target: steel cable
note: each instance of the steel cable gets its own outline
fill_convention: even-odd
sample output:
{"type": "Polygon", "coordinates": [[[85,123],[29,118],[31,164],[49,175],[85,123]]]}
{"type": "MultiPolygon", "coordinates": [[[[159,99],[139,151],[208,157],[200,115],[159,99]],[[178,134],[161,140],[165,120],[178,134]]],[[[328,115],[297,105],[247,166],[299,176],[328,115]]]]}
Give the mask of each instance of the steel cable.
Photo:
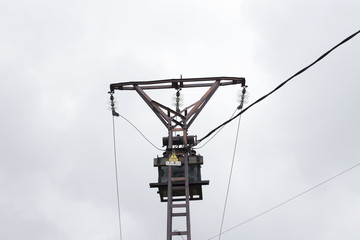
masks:
{"type": "Polygon", "coordinates": [[[118,175],[117,158],[116,144],[115,129],[115,123],[114,118],[115,118],[114,114],[112,118],[113,128],[113,139],[114,157],[114,164],[115,170],[116,186],[117,198],[118,216],[118,220],[119,228],[120,240],[122,240],[122,236],[121,219],[121,214],[120,201],[119,186],[118,175]]]}
{"type": "MultiPolygon", "coordinates": [[[[351,167],[341,172],[310,188],[286,200],[278,204],[273,207],[258,214],[224,231],[220,234],[223,234],[230,231],[247,223],[269,212],[278,208],[295,199],[319,187],[340,176],[359,166],[360,166],[360,163],[357,163],[351,167]]],[[[209,240],[213,239],[219,236],[219,234],[217,235],[212,237],[207,240],[209,240]]]]}
{"type": "Polygon", "coordinates": [[[207,138],[220,128],[224,126],[241,115],[249,109],[269,96],[282,87],[288,82],[297,76],[301,74],[321,60],[329,54],[334,50],[354,37],[358,34],[360,33],[360,30],[359,30],[346,38],[342,41],[326,52],[317,59],[315,61],[299,71],[283,82],[270,92],[267,94],[261,97],[253,103],[241,111],[236,115],[232,118],[226,121],[217,127],[212,130],[206,135],[203,138],[199,139],[199,143],[200,142],[207,138]]]}

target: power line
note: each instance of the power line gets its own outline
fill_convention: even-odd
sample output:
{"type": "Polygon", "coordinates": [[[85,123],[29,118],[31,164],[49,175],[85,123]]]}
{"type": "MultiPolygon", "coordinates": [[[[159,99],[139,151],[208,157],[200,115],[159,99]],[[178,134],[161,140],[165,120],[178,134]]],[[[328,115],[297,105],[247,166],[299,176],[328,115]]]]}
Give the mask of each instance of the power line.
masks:
{"type": "MultiPolygon", "coordinates": [[[[267,213],[278,208],[295,199],[319,187],[340,176],[359,166],[360,166],[360,162],[349,168],[318,184],[294,196],[278,204],[273,207],[254,216],[244,221],[239,224],[224,231],[220,234],[223,234],[230,231],[247,223],[266,214],[267,213]]],[[[219,236],[219,234],[208,239],[209,240],[213,239],[219,236]]]]}
{"type": "Polygon", "coordinates": [[[113,139],[114,157],[114,164],[115,170],[116,184],[117,198],[118,216],[119,232],[120,236],[120,240],[122,240],[122,236],[121,219],[120,201],[119,191],[118,174],[117,161],[116,146],[115,129],[115,123],[114,119],[115,117],[113,114],[112,118],[113,130],[113,139]]]}
{"type": "Polygon", "coordinates": [[[114,116],[123,118],[126,121],[138,131],[143,138],[155,148],[158,150],[163,151],[164,151],[163,149],[159,148],[148,139],[133,123],[129,120],[117,112],[116,112],[115,108],[115,104],[114,97],[112,92],[109,92],[110,96],[111,106],[112,115],[114,116]]]}
{"type": "MultiPolygon", "coordinates": [[[[201,146],[194,148],[195,149],[200,149],[204,147],[206,145],[220,132],[225,126],[222,126],[216,133],[201,146]]],[[[238,109],[237,107],[229,119],[231,119],[235,114],[238,109]]]]}
{"type": "Polygon", "coordinates": [[[233,168],[235,156],[237,144],[238,138],[239,129],[240,125],[241,117],[239,117],[239,119],[237,129],[236,137],[233,154],[232,160],[229,177],[227,189],[224,206],[222,218],[220,230],[219,236],[219,240],[221,239],[222,231],[225,215],[227,203],[230,186],[232,175],[233,168]]]}
{"type": "Polygon", "coordinates": [[[260,102],[278,90],[282,87],[288,82],[297,76],[301,74],[321,60],[334,50],[354,37],[358,34],[360,33],[360,30],[359,30],[346,38],[335,46],[326,52],[317,59],[312,63],[299,71],[289,78],[283,82],[270,92],[257,100],[244,109],[239,113],[232,118],[226,121],[214,129],[210,131],[206,136],[198,140],[200,142],[202,141],[214,133],[215,131],[224,126],[233,120],[241,115],[256,104],[260,102]]]}
{"type": "MultiPolygon", "coordinates": [[[[241,93],[240,100],[240,104],[235,110],[232,114],[229,119],[231,119],[235,114],[237,110],[241,110],[246,102],[247,102],[248,95],[248,91],[245,89],[249,86],[245,86],[242,91],[241,93]]],[[[212,137],[205,142],[202,146],[193,149],[200,149],[206,145],[226,126],[224,124],[212,137]]]]}
{"type": "MultiPolygon", "coordinates": [[[[226,195],[224,205],[222,218],[220,227],[219,240],[221,239],[223,225],[225,217],[226,210],[228,197],[229,193],[232,176],[233,169],[236,152],[237,145],[239,132],[241,119],[241,117],[240,115],[237,127],[236,137],[235,140],[233,153],[231,166],[229,176],[228,182],[226,195]]],[[[246,91],[246,87],[244,87],[242,92],[240,105],[239,106],[237,109],[241,110],[244,104],[244,100],[246,91]]]]}
{"type": "Polygon", "coordinates": [[[158,149],[156,150],[164,151],[164,150],[158,147],[149,140],[135,125],[129,120],[120,114],[117,115],[122,118],[126,121],[137,130],[140,135],[150,144],[155,148],[158,149]]]}

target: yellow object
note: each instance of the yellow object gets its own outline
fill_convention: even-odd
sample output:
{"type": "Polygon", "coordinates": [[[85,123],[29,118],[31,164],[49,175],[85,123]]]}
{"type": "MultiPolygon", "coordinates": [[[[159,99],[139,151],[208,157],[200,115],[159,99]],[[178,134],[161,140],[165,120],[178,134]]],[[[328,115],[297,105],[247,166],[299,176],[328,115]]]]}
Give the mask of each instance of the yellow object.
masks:
{"type": "Polygon", "coordinates": [[[172,153],[172,154],[169,159],[170,162],[177,162],[178,160],[178,159],[175,153],[172,153]]]}

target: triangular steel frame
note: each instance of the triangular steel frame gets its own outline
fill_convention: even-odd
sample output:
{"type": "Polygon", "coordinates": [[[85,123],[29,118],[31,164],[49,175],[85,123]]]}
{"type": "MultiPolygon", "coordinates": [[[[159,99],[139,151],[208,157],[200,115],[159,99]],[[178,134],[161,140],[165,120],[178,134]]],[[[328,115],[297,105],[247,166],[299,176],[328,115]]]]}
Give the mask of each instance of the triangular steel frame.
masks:
{"type": "Polygon", "coordinates": [[[219,86],[238,84],[245,86],[245,78],[227,77],[211,77],[209,78],[198,78],[176,79],[159,80],[149,81],[138,81],[118,83],[110,85],[110,91],[114,93],[114,90],[134,90],[138,93],[164,125],[169,128],[171,124],[173,128],[178,126],[184,128],[184,127],[189,128],[215,92],[219,86]],[[164,89],[175,88],[173,89],[191,88],[195,87],[210,87],[206,93],[196,102],[185,108],[181,112],[177,112],[168,107],[161,104],[153,100],[146,94],[144,90],[164,89]],[[179,121],[174,118],[178,117],[182,120],[179,121]],[[188,111],[189,109],[189,113],[185,115],[184,113],[188,111]],[[171,117],[169,113],[173,114],[171,117]]]}

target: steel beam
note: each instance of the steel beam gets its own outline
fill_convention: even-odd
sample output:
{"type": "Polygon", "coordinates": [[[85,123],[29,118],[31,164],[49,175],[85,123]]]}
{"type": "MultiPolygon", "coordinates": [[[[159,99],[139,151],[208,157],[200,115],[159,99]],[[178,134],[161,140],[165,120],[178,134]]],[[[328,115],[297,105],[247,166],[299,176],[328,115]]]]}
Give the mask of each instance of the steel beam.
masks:
{"type": "Polygon", "coordinates": [[[143,99],[163,123],[166,127],[168,127],[169,117],[155,104],[153,102],[149,96],[139,87],[136,85],[134,85],[134,87],[137,92],[143,99]]]}
{"type": "Polygon", "coordinates": [[[223,86],[236,84],[240,84],[245,87],[245,78],[233,77],[210,77],[208,78],[195,78],[173,79],[160,80],[142,81],[133,81],[129,82],[115,83],[110,85],[110,91],[114,93],[114,90],[135,90],[135,85],[140,86],[143,90],[160,89],[167,89],[172,88],[179,89],[184,88],[203,87],[207,87],[211,86],[214,81],[221,81],[220,86],[223,86]]]}

